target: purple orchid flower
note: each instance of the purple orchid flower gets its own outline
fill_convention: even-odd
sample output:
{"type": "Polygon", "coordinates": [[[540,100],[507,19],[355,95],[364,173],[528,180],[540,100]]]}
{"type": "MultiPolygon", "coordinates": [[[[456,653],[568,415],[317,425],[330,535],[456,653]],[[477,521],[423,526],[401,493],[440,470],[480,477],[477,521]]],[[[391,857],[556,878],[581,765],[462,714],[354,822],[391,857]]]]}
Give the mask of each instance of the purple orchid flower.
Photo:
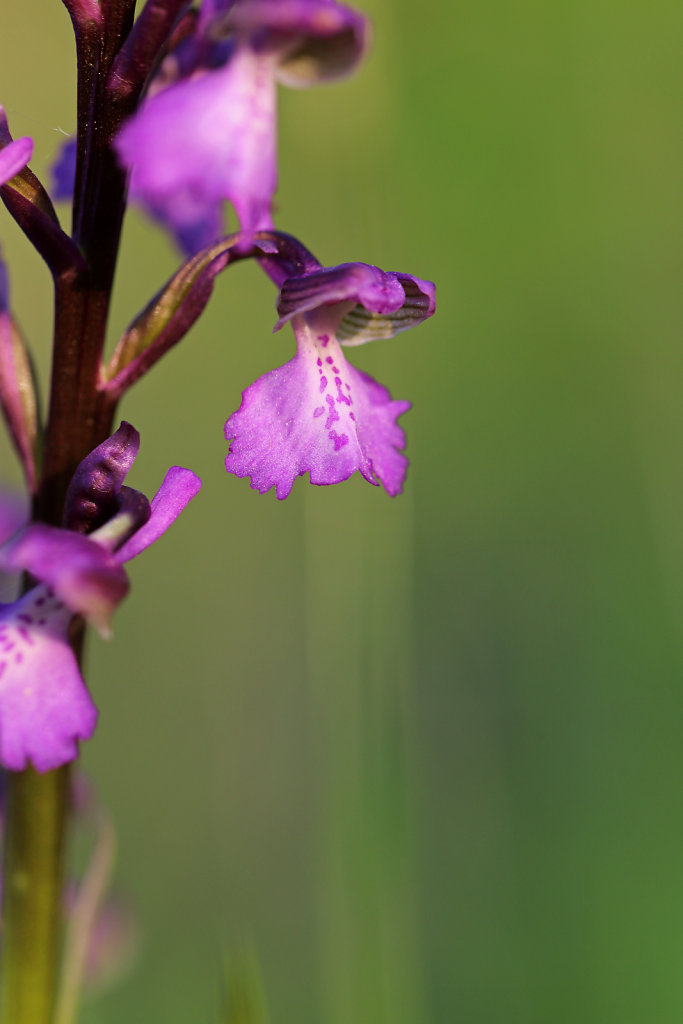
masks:
{"type": "Polygon", "coordinates": [[[31,158],[33,151],[33,140],[29,137],[22,137],[11,142],[0,150],[0,186],[4,185],[27,165],[31,158]]]}
{"type": "Polygon", "coordinates": [[[130,195],[170,228],[182,249],[191,254],[218,239],[223,234],[222,205],[227,198],[233,205],[243,232],[272,227],[271,205],[277,182],[276,155],[276,83],[301,88],[347,75],[361,59],[368,39],[368,23],[360,14],[332,0],[239,0],[229,3],[204,0],[195,37],[184,42],[182,58],[169,57],[185,76],[150,96],[121,132],[115,142],[122,163],[132,172],[130,195]]]}
{"type": "Polygon", "coordinates": [[[76,470],[65,504],[65,529],[34,523],[24,527],[0,550],[0,565],[10,572],[27,571],[39,583],[12,604],[0,605],[0,763],[12,770],[23,770],[30,761],[39,772],[53,769],[76,758],[78,741],[88,739],[94,731],[98,713],[85,685],[67,635],[74,615],[82,615],[107,636],[110,616],[129,588],[123,565],[159,538],[196,494],[202,483],[190,470],[171,467],[152,502],[122,483],[139,450],[139,434],[125,422],[117,432],[89,455],[76,470]]]}
{"type": "Polygon", "coordinates": [[[279,319],[275,331],[291,320],[297,343],[297,354],[288,363],[264,375],[243,393],[242,404],[225,425],[225,438],[231,442],[225,468],[239,477],[251,477],[251,486],[263,494],[275,485],[278,500],[288,497],[295,478],[309,471],[312,484],[321,485],[342,482],[358,470],[369,483],[381,483],[391,497],[401,492],[407,466],[404,434],[396,419],[411,407],[408,401],[394,401],[386,388],[348,363],[341,348],[388,337],[422,322],[435,312],[435,289],[433,283],[402,273],[386,273],[373,266],[355,262],[332,268],[309,267],[303,274],[283,281],[278,304],[279,319]]]}

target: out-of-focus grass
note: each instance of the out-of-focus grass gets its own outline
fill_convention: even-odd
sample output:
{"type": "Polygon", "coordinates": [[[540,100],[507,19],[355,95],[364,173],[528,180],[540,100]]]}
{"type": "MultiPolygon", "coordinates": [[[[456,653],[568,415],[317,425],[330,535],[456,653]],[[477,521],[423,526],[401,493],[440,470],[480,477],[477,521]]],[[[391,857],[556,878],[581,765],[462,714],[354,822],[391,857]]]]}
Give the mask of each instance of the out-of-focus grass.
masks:
{"type": "MultiPolygon", "coordinates": [[[[222,423],[251,379],[292,355],[291,336],[271,336],[274,293],[255,267],[236,267],[220,281],[206,318],[122,408],[144,437],[132,484],[152,491],[169,462],[193,466],[205,479],[202,494],[166,539],[131,567],[134,593],[117,616],[115,644],[91,643],[91,680],[103,716],[84,759],[120,825],[120,883],[139,907],[148,935],[147,951],[127,985],[89,1008],[85,1022],[206,1020],[220,1004],[221,949],[246,933],[255,939],[274,1020],[313,1024],[534,1021],[573,1024],[679,1019],[681,1012],[681,694],[681,386],[675,172],[681,160],[675,101],[679,84],[679,6],[660,0],[646,8],[615,3],[431,5],[373,0],[377,44],[365,69],[350,82],[306,93],[282,93],[280,226],[297,234],[327,263],[359,259],[433,278],[438,282],[439,316],[418,330],[352,353],[353,360],[415,406],[405,418],[411,464],[405,496],[395,501],[358,480],[330,490],[299,484],[284,505],[223,474],[222,423]]],[[[33,0],[2,12],[0,94],[15,133],[36,135],[39,168],[71,122],[73,79],[67,17],[56,0],[33,0]]],[[[127,226],[113,325],[121,328],[174,266],[174,256],[156,230],[132,215],[127,226]]],[[[45,274],[5,216],[0,231],[12,266],[18,310],[45,366],[49,299],[45,274]]]]}

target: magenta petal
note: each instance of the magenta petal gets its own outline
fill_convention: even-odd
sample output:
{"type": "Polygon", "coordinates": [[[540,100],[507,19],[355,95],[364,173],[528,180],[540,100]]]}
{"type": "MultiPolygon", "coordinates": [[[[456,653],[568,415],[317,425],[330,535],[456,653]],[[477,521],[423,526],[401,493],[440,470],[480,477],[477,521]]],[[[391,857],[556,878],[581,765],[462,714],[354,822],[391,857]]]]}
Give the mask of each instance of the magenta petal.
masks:
{"type": "Polygon", "coordinates": [[[0,186],[3,185],[17,174],[28,164],[33,152],[33,140],[29,137],[22,137],[10,143],[0,150],[0,186]]]}
{"type": "Polygon", "coordinates": [[[154,211],[167,210],[174,205],[176,222],[192,226],[215,214],[216,205],[227,198],[234,204],[242,230],[252,231],[270,226],[270,205],[276,182],[275,149],[275,87],[272,57],[255,54],[248,46],[238,48],[224,67],[178,83],[148,99],[119,134],[116,144],[122,162],[132,171],[131,195],[154,211]]]}
{"type": "Polygon", "coordinates": [[[126,562],[135,557],[158,539],[178,517],[190,501],[194,498],[201,488],[201,479],[190,470],[179,467],[171,467],[167,472],[161,486],[151,502],[151,512],[149,520],[116,552],[116,559],[121,562],[126,562]]]}
{"type": "Polygon", "coordinates": [[[232,441],[225,468],[239,477],[250,477],[252,487],[262,493],[275,486],[278,500],[289,496],[295,478],[309,471],[311,483],[321,485],[337,483],[348,478],[357,470],[371,483],[381,482],[391,496],[400,492],[408,461],[399,450],[405,443],[403,432],[395,420],[411,406],[408,402],[392,401],[388,391],[372,379],[349,366],[335,338],[297,324],[298,353],[293,360],[263,376],[246,390],[239,410],[228,419],[225,428],[225,438],[232,441]]]}
{"type": "Polygon", "coordinates": [[[15,535],[0,552],[0,565],[8,571],[25,570],[48,585],[72,613],[80,613],[106,632],[111,615],[128,590],[127,576],[117,559],[94,541],[82,535],[35,522],[27,526],[15,535]]]}
{"type": "Polygon", "coordinates": [[[411,408],[411,402],[404,400],[392,400],[388,389],[363,372],[350,367],[352,378],[356,379],[357,392],[363,395],[364,405],[362,416],[358,416],[358,433],[360,446],[368,453],[372,466],[372,470],[391,497],[401,493],[409,460],[401,453],[406,444],[404,431],[397,425],[397,419],[411,408]]]}
{"type": "Polygon", "coordinates": [[[0,607],[0,762],[7,768],[16,771],[25,769],[30,761],[39,772],[54,769],[76,758],[78,753],[77,741],[90,738],[96,725],[97,711],[83,682],[76,659],[67,641],[67,631],[72,614],[44,586],[38,586],[13,605],[0,607]]]}

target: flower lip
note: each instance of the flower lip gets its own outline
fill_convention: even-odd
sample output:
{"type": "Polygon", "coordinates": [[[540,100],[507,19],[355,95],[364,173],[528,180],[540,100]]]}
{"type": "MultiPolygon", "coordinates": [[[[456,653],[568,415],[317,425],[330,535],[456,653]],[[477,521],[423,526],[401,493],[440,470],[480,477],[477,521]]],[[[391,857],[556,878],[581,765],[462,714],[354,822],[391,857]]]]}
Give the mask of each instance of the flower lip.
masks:
{"type": "Polygon", "coordinates": [[[81,677],[75,656],[65,637],[71,615],[45,586],[38,586],[13,604],[0,606],[0,761],[4,767],[15,771],[24,770],[30,762],[40,773],[72,761],[78,754],[78,741],[88,739],[95,730],[97,711],[81,677]]]}
{"type": "Polygon", "coordinates": [[[370,484],[382,484],[391,497],[401,492],[406,471],[405,436],[397,420],[411,407],[408,401],[393,399],[386,388],[347,362],[341,345],[354,345],[381,337],[389,337],[424,321],[435,312],[435,289],[432,283],[407,274],[386,272],[365,263],[352,263],[324,269],[309,255],[298,262],[299,272],[281,279],[277,261],[270,256],[268,271],[273,279],[282,281],[276,330],[291,320],[297,344],[297,354],[289,362],[265,374],[244,391],[240,407],[225,423],[225,437],[230,443],[225,469],[239,477],[250,477],[252,488],[264,494],[274,486],[278,500],[288,497],[295,479],[307,473],[313,485],[338,484],[358,471],[370,484]]]}

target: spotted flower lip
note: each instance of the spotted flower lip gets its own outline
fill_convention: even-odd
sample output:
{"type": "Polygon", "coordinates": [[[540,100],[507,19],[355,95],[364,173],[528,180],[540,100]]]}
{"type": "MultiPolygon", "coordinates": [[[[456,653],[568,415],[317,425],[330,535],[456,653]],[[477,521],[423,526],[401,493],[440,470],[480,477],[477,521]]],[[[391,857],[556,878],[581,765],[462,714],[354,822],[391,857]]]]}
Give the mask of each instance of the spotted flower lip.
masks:
{"type": "Polygon", "coordinates": [[[34,522],[23,527],[0,550],[0,567],[13,572],[27,570],[38,582],[15,603],[0,605],[0,763],[12,770],[22,770],[30,761],[39,772],[55,768],[77,757],[77,742],[91,737],[98,717],[67,636],[74,614],[81,614],[107,635],[112,612],[128,591],[129,583],[122,565],[158,539],[197,493],[202,483],[190,470],[172,466],[152,502],[122,483],[139,449],[139,435],[127,423],[86,458],[76,472],[67,500],[67,520],[91,530],[87,534],[34,522]],[[87,497],[107,510],[107,520],[91,512],[87,497]]]}
{"type": "Polygon", "coordinates": [[[11,142],[0,150],[0,186],[4,185],[27,165],[31,158],[33,151],[33,140],[29,137],[22,137],[11,142]]]}
{"type": "Polygon", "coordinates": [[[185,76],[151,94],[118,135],[115,144],[121,163],[131,171],[130,196],[170,229],[182,250],[190,254],[217,240],[223,232],[222,205],[226,199],[232,203],[242,231],[253,232],[272,227],[271,206],[277,183],[276,148],[276,83],[301,88],[347,75],[357,64],[367,47],[368,23],[361,14],[333,0],[237,0],[232,4],[203,4],[195,37],[184,41],[183,59],[177,61],[185,76]]]}
{"type": "Polygon", "coordinates": [[[355,345],[381,337],[388,337],[422,322],[435,312],[435,285],[407,274],[387,273],[367,264],[346,264],[338,267],[313,269],[283,282],[277,307],[280,315],[276,330],[291,321],[297,344],[297,354],[288,363],[262,376],[244,392],[241,406],[225,423],[225,438],[231,442],[225,468],[239,477],[250,477],[252,488],[264,494],[274,486],[278,500],[288,497],[296,477],[309,472],[311,484],[322,485],[342,482],[358,470],[369,483],[381,483],[391,497],[401,493],[407,467],[404,434],[396,420],[411,407],[409,402],[393,400],[385,387],[347,362],[341,346],[355,345]]]}

